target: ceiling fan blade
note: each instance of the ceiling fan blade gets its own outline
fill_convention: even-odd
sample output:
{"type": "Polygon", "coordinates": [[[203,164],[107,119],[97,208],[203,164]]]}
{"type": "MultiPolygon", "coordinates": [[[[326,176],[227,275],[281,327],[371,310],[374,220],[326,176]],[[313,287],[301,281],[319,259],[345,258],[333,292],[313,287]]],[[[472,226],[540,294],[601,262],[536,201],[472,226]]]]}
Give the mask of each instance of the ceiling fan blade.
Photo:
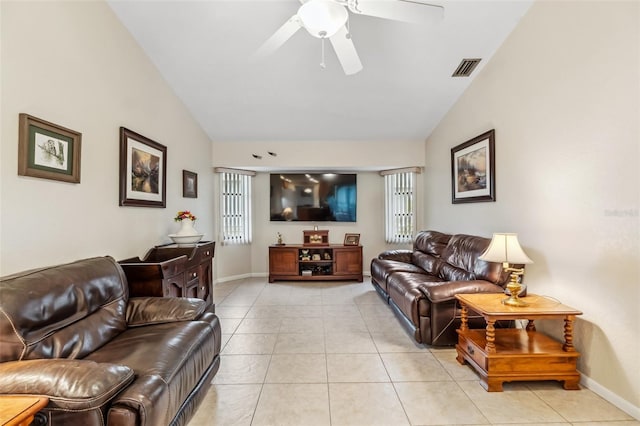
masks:
{"type": "Polygon", "coordinates": [[[345,74],[349,75],[354,74],[363,69],[363,67],[353,43],[349,35],[345,26],[344,26],[336,32],[330,39],[331,43],[342,66],[345,74]]]}
{"type": "Polygon", "coordinates": [[[409,0],[356,0],[348,3],[348,7],[353,13],[406,22],[415,23],[437,23],[444,17],[444,7],[439,5],[430,4],[409,0]]]}
{"type": "Polygon", "coordinates": [[[299,19],[297,15],[294,15],[286,21],[270,38],[265,41],[262,45],[253,55],[253,59],[260,59],[273,53],[279,48],[297,32],[302,27],[299,19]]]}

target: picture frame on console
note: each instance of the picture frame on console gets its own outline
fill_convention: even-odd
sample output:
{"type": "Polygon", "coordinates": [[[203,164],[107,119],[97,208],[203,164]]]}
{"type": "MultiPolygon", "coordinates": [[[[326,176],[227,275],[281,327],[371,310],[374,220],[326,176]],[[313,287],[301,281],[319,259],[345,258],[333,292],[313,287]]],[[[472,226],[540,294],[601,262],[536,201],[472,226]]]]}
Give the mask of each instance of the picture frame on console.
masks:
{"type": "Polygon", "coordinates": [[[119,206],[156,207],[162,208],[166,207],[166,182],[167,160],[167,147],[135,132],[120,126],[120,168],[119,173],[120,177],[119,206]]]}
{"type": "Polygon", "coordinates": [[[451,149],[452,198],[452,204],[463,203],[496,201],[495,188],[495,130],[493,129],[460,144],[451,149]]]}
{"type": "Polygon", "coordinates": [[[191,172],[192,171],[183,170],[183,198],[197,198],[197,173],[191,172]]]}
{"type": "Polygon", "coordinates": [[[71,183],[80,183],[81,147],[81,133],[58,125],[24,113],[19,113],[18,175],[61,181],[71,183]]]}
{"type": "Polygon", "coordinates": [[[355,246],[359,246],[360,234],[352,233],[345,233],[344,244],[346,246],[350,246],[348,245],[355,246]]]}

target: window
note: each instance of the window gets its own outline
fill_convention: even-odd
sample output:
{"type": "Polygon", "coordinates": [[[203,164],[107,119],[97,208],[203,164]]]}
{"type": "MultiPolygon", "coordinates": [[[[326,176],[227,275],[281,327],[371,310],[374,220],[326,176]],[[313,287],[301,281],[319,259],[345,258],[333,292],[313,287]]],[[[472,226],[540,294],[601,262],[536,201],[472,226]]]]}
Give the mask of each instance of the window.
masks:
{"type": "Polygon", "coordinates": [[[387,243],[407,243],[412,241],[416,226],[416,214],[415,210],[416,202],[416,176],[420,169],[418,168],[394,170],[380,172],[384,176],[385,184],[385,239],[387,243]]]}
{"type": "Polygon", "coordinates": [[[220,191],[221,199],[220,203],[221,219],[222,244],[250,244],[252,240],[251,213],[251,177],[256,173],[236,170],[223,169],[217,170],[220,174],[220,181],[221,187],[220,191]]]}

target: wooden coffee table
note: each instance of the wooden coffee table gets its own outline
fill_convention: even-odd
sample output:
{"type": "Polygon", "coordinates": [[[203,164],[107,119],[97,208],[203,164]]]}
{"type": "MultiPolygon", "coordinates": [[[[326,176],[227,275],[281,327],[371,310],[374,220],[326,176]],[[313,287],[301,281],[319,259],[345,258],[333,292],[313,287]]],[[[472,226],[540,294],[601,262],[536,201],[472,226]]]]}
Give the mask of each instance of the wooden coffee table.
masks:
{"type": "Polygon", "coordinates": [[[13,395],[2,395],[0,398],[0,426],[24,426],[28,425],[33,421],[35,414],[47,405],[49,400],[45,397],[13,395]]]}
{"type": "Polygon", "coordinates": [[[468,362],[481,376],[481,385],[488,391],[502,391],[502,382],[521,381],[554,380],[563,382],[564,389],[579,390],[580,375],[577,370],[577,360],[579,356],[573,345],[573,323],[576,316],[583,313],[556,301],[538,295],[530,295],[523,299],[530,304],[526,307],[514,307],[503,305],[504,294],[460,294],[456,296],[461,305],[461,326],[458,330],[457,361],[461,364],[468,362]],[[564,319],[564,342],[560,342],[536,331],[534,321],[540,319],[564,319]],[[495,329],[495,323],[499,320],[516,320],[529,319],[526,329],[495,329]],[[468,329],[469,309],[483,316],[487,324],[486,329],[468,329]]]}

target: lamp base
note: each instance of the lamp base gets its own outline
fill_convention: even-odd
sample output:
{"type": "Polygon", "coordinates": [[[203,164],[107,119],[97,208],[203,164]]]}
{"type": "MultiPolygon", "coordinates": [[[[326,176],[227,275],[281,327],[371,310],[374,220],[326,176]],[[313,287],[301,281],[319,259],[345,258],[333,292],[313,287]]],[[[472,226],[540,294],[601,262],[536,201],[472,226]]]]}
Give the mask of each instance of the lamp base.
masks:
{"type": "Polygon", "coordinates": [[[502,304],[509,306],[520,307],[524,307],[529,306],[529,304],[520,299],[519,299],[517,295],[510,295],[509,297],[502,300],[502,304]]]}
{"type": "Polygon", "coordinates": [[[506,287],[509,292],[509,297],[502,300],[502,304],[509,306],[518,307],[525,307],[530,305],[526,302],[525,302],[518,297],[522,289],[522,287],[518,281],[516,275],[512,273],[511,280],[506,287]]]}

